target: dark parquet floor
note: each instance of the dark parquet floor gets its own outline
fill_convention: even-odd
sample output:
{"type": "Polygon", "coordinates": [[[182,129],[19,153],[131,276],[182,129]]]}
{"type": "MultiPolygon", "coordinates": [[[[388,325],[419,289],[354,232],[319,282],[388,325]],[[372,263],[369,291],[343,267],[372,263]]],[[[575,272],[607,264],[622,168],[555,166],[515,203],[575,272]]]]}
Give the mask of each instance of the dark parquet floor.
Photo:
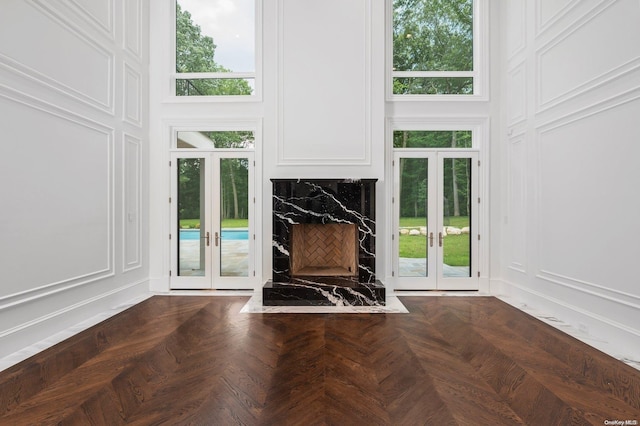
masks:
{"type": "Polygon", "coordinates": [[[604,425],[606,421],[640,421],[640,372],[566,335],[492,297],[405,297],[401,299],[411,314],[239,314],[248,297],[166,297],[156,296],[7,370],[0,372],[0,425],[149,425],[156,424],[231,425],[542,425],[604,425]]]}

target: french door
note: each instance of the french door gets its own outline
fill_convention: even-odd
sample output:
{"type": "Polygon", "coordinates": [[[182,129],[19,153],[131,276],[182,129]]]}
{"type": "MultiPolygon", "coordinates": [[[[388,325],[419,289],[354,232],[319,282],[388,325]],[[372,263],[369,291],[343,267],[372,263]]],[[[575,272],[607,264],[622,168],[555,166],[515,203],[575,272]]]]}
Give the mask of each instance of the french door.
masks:
{"type": "Polygon", "coordinates": [[[478,270],[478,172],[477,153],[460,151],[431,151],[405,149],[394,152],[394,199],[393,272],[396,290],[475,290],[479,289],[478,270]]]}
{"type": "Polygon", "coordinates": [[[254,153],[245,151],[218,151],[214,152],[175,152],[171,154],[171,219],[171,269],[170,288],[175,289],[253,289],[255,284],[255,242],[254,219],[255,200],[254,193],[254,153]]]}

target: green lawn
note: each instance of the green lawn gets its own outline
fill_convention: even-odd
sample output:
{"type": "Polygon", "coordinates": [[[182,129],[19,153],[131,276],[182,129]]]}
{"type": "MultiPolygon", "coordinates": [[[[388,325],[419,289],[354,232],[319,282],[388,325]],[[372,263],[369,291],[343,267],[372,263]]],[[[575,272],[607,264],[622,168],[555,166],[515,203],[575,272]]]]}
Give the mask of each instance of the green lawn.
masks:
{"type": "MultiPolygon", "coordinates": [[[[223,219],[222,221],[221,228],[248,228],[248,219],[223,219]]],[[[199,229],[200,225],[200,219],[181,219],[180,222],[180,228],[185,229],[199,229]]]]}
{"type": "MultiPolygon", "coordinates": [[[[444,263],[453,266],[469,266],[470,262],[469,258],[470,234],[463,234],[461,235],[448,235],[443,239],[444,249],[444,263]]],[[[399,235],[399,253],[400,257],[411,258],[425,258],[426,254],[428,238],[423,235],[399,235]]],[[[423,218],[400,218],[400,227],[416,227],[425,226],[426,220],[423,216],[423,218]]],[[[451,217],[447,226],[451,226],[461,228],[469,225],[469,217],[451,217]]],[[[434,245],[438,243],[438,235],[434,232],[434,245]]]]}
{"type": "MultiPolygon", "coordinates": [[[[425,226],[426,222],[426,218],[422,217],[401,217],[400,220],[400,227],[414,227],[425,226]]],[[[463,216],[457,217],[449,217],[448,219],[449,223],[445,224],[447,226],[451,226],[461,228],[469,225],[469,217],[463,216]]]]}

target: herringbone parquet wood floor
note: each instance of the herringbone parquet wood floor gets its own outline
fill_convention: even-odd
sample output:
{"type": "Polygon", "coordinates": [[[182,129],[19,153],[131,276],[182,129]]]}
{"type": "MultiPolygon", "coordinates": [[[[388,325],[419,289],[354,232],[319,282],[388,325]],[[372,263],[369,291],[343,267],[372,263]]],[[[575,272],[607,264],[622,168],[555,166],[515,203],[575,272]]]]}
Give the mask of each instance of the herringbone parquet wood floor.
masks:
{"type": "Polygon", "coordinates": [[[0,425],[170,424],[219,425],[500,425],[504,424],[555,425],[604,425],[606,420],[640,420],[640,372],[589,347],[492,297],[402,297],[411,314],[239,314],[247,297],[162,297],[156,296],[64,342],[0,373],[0,425]]]}

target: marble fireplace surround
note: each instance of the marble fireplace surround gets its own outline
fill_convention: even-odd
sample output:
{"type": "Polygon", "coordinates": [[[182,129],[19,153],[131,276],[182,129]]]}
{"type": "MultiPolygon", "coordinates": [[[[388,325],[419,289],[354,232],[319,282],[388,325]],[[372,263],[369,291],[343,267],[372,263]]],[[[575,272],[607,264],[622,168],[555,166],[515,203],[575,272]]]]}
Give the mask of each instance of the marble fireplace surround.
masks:
{"type": "Polygon", "coordinates": [[[267,282],[263,288],[263,306],[385,306],[384,286],[375,276],[375,179],[273,179],[273,259],[272,267],[273,279],[267,282]],[[298,240],[298,245],[317,246],[323,251],[326,245],[314,241],[321,224],[336,230],[327,233],[332,240],[329,244],[326,265],[316,259],[312,260],[312,268],[305,268],[305,273],[296,274],[298,259],[302,256],[293,244],[298,240]],[[356,259],[340,266],[338,258],[347,257],[347,252],[353,249],[354,244],[357,250],[356,259]],[[309,224],[306,235],[301,233],[302,224],[309,224]],[[350,225],[355,231],[355,236],[348,231],[349,227],[335,225],[350,225]],[[317,275],[307,271],[317,269],[317,275]],[[305,240],[304,244],[300,242],[301,238],[305,240]]]}

